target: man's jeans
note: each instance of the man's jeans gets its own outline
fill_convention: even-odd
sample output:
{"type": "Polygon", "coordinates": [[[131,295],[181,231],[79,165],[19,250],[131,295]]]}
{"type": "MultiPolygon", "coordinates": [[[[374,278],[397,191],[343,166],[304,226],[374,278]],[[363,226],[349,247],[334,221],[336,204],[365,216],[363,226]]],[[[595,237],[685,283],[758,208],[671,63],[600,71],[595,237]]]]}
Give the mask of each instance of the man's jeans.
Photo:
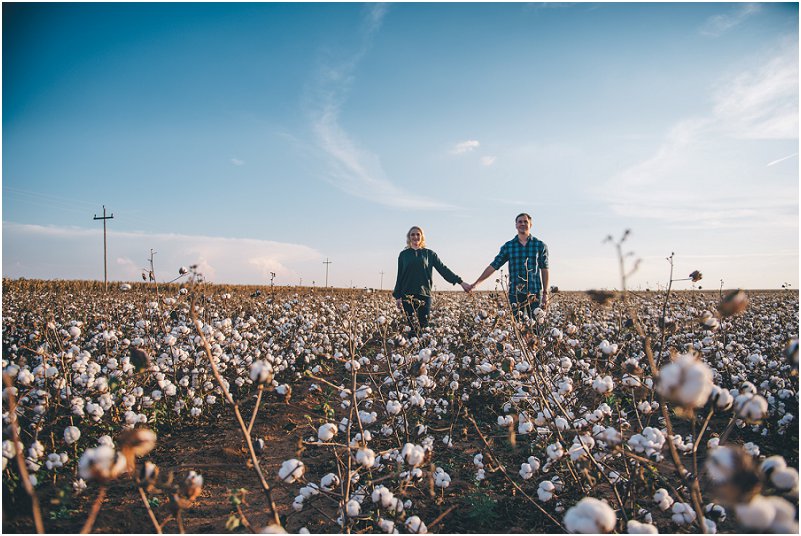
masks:
{"type": "Polygon", "coordinates": [[[524,314],[533,319],[532,311],[541,306],[541,294],[517,293],[510,295],[510,302],[517,318],[520,319],[524,314]]]}

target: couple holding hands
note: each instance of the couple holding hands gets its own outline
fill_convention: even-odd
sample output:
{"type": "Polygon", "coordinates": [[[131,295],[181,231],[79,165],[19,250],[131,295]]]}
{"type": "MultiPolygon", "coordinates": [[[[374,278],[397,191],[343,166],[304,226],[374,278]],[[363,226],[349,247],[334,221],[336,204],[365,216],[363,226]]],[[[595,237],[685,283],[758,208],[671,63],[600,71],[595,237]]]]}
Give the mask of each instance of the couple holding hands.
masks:
{"type": "Polygon", "coordinates": [[[407,233],[407,247],[399,254],[397,278],[393,294],[399,309],[403,309],[412,327],[416,329],[415,318],[421,329],[427,327],[431,306],[432,275],[434,267],[447,282],[461,285],[465,292],[471,291],[507,262],[509,263],[509,300],[517,314],[530,314],[537,307],[547,308],[549,275],[548,264],[548,250],[545,244],[530,234],[532,219],[528,213],[521,213],[515,219],[517,234],[514,238],[501,246],[499,253],[472,285],[468,284],[444,265],[435,252],[426,248],[424,231],[415,225],[407,233]]]}

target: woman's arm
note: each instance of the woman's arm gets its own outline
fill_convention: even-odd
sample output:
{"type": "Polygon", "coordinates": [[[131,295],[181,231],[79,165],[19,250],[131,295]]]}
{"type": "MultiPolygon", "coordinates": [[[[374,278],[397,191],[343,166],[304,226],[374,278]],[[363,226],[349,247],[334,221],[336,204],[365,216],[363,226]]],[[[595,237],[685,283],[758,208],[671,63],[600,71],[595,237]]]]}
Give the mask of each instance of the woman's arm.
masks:
{"type": "Polygon", "coordinates": [[[459,284],[463,282],[461,277],[460,277],[453,272],[440,260],[438,256],[435,252],[431,251],[432,264],[444,279],[448,282],[452,284],[459,284]]]}
{"type": "Polygon", "coordinates": [[[392,295],[396,299],[396,303],[399,308],[401,307],[401,297],[402,299],[401,290],[402,268],[403,268],[402,263],[401,255],[399,255],[398,260],[398,266],[397,270],[396,283],[392,295]]]}

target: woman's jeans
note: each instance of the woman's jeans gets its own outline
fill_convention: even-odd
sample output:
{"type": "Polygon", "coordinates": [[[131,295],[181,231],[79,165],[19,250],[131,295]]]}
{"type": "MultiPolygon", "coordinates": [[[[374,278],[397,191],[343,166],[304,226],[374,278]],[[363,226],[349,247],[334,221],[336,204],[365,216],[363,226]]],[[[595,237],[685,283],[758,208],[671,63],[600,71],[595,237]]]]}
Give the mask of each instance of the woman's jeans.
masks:
{"type": "Polygon", "coordinates": [[[410,326],[418,334],[420,330],[427,327],[429,319],[431,307],[431,296],[413,295],[415,296],[405,296],[402,300],[402,305],[410,326]]]}

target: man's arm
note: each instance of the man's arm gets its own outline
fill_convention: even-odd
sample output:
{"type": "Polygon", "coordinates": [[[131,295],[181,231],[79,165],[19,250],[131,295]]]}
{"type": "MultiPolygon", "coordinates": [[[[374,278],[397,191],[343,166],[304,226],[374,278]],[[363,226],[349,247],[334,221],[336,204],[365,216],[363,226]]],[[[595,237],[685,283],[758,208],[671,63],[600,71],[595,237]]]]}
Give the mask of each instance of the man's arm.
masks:
{"type": "Polygon", "coordinates": [[[549,269],[540,269],[542,285],[542,304],[543,308],[547,308],[549,300],[549,269]]]}
{"type": "Polygon", "coordinates": [[[490,265],[489,264],[485,270],[482,273],[471,286],[474,288],[485,280],[497,270],[490,265]]]}

